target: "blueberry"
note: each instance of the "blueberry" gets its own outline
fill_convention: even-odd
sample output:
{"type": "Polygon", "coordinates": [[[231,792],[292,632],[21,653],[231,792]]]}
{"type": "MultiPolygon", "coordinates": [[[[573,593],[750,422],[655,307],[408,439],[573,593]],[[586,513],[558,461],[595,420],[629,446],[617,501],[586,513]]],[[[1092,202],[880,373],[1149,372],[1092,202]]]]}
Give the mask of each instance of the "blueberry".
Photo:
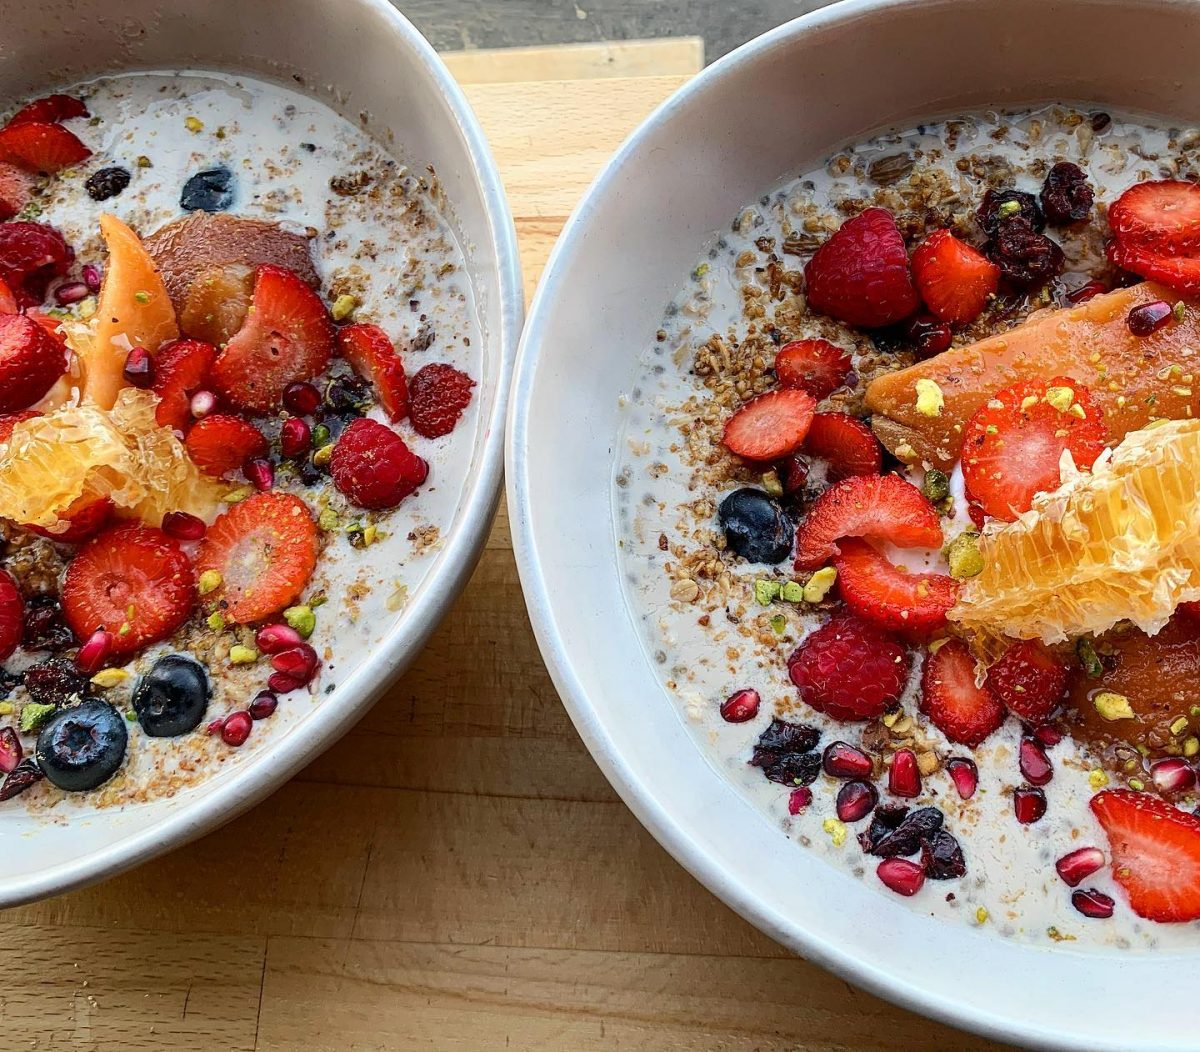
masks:
{"type": "Polygon", "coordinates": [[[125,721],[113,706],[102,699],[92,698],[56,713],[43,727],[37,739],[36,758],[47,779],[61,790],[76,792],[94,789],[109,779],[121,765],[126,751],[128,733],[125,721]]]}
{"type": "Polygon", "coordinates": [[[187,211],[197,211],[216,212],[228,209],[232,204],[234,195],[233,188],[234,177],[232,171],[222,164],[214,168],[203,170],[190,177],[184,185],[180,200],[181,207],[187,211]]]}
{"type": "Polygon", "coordinates": [[[194,659],[182,654],[170,654],[159,659],[141,679],[132,695],[132,703],[142,727],[147,735],[157,737],[170,737],[187,733],[196,727],[204,717],[211,694],[208,676],[204,666],[194,659]]]}
{"type": "Polygon", "coordinates": [[[763,492],[752,488],[741,488],[728,495],[721,503],[718,510],[719,520],[725,535],[728,549],[750,561],[771,564],[779,563],[788,557],[792,549],[794,526],[782,509],[763,492]]]}

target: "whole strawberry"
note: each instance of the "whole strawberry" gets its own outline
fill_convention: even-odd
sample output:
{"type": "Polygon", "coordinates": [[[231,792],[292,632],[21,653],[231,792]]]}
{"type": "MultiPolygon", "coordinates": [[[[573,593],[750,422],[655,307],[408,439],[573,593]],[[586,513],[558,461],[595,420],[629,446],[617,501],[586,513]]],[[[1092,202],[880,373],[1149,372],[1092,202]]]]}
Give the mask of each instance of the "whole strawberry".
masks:
{"type": "Polygon", "coordinates": [[[400,436],[386,426],[368,418],[360,418],[350,423],[335,445],[329,464],[331,476],[337,489],[356,505],[369,509],[382,509],[394,507],[423,483],[428,473],[428,464],[409,449],[400,436]]]}

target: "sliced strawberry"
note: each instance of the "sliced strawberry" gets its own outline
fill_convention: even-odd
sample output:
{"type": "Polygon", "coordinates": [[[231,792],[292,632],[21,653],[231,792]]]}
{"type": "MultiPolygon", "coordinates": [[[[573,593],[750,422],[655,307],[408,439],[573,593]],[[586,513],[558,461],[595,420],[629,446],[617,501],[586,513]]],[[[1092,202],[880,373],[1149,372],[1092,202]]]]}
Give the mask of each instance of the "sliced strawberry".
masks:
{"type": "Polygon", "coordinates": [[[730,451],[749,460],[766,461],[782,458],[796,451],[804,441],[812,421],[816,403],[814,398],[806,392],[798,389],[782,389],[771,391],[752,399],[741,406],[725,425],[722,442],[730,451]]]}
{"type": "Polygon", "coordinates": [[[385,425],[370,419],[362,418],[352,422],[338,439],[329,462],[330,473],[337,489],[357,506],[370,509],[382,509],[394,507],[419,487],[428,475],[428,464],[409,449],[400,436],[385,425]]]}
{"type": "Polygon", "coordinates": [[[1067,377],[1056,377],[1049,381],[1035,380],[1020,382],[998,392],[974,414],[965,429],[961,463],[968,500],[978,503],[986,514],[1009,522],[1030,508],[1035,493],[1053,491],[1061,484],[1060,463],[1064,451],[1070,450],[1076,466],[1086,471],[1104,449],[1105,431],[1101,415],[1083,385],[1067,377]]]}
{"type": "Polygon", "coordinates": [[[209,527],[195,557],[197,573],[216,572],[221,583],[204,598],[217,604],[227,621],[241,624],[259,621],[288,606],[301,594],[315,567],[318,553],[318,530],[306,503],[296,496],[272,491],[259,493],[232,506],[209,527]]]}
{"type": "Polygon", "coordinates": [[[377,399],[391,421],[398,421],[408,413],[408,384],[401,358],[384,330],[373,324],[357,323],[342,327],[337,334],[339,351],[359,376],[371,383],[377,399]]]}
{"type": "Polygon", "coordinates": [[[159,425],[183,432],[191,425],[190,398],[206,384],[217,353],[212,345],[198,340],[178,339],[161,346],[155,356],[155,364],[153,389],[160,399],[156,412],[156,420],[159,425]]]}
{"type": "Polygon", "coordinates": [[[1132,908],[1140,917],[1159,922],[1182,922],[1200,919],[1200,819],[1148,794],[1126,790],[1105,790],[1092,797],[1089,805],[1108,837],[1114,878],[1126,891],[1132,908]]]}
{"type": "Polygon", "coordinates": [[[1109,224],[1118,241],[1126,246],[1145,249],[1165,255],[1190,255],[1200,249],[1200,184],[1179,180],[1164,180],[1139,183],[1124,191],[1108,212],[1109,224]]]}
{"type": "Polygon", "coordinates": [[[912,258],[913,276],[922,299],[930,311],[940,319],[953,325],[964,325],[974,320],[983,310],[989,297],[997,291],[1001,269],[975,249],[958,239],[947,230],[938,230],[928,236],[914,252],[912,258]]]}
{"type": "Polygon", "coordinates": [[[67,359],[63,345],[52,337],[37,323],[20,314],[2,314],[0,318],[0,413],[11,413],[28,408],[43,397],[67,369],[67,359]]]}
{"type": "Polygon", "coordinates": [[[21,211],[30,200],[35,180],[31,175],[15,165],[0,162],[0,220],[8,220],[21,211]]]}
{"type": "Polygon", "coordinates": [[[85,104],[78,98],[63,94],[51,94],[51,95],[34,100],[16,112],[7,122],[8,127],[26,123],[54,123],[78,117],[90,116],[85,104]]]}
{"type": "Polygon", "coordinates": [[[21,641],[24,629],[25,606],[22,594],[16,582],[8,572],[0,569],[0,661],[6,660],[13,652],[21,641]]]}
{"type": "Polygon", "coordinates": [[[40,303],[50,281],[67,273],[75,257],[74,252],[58,231],[48,225],[23,221],[0,224],[0,279],[4,280],[22,307],[40,303]]]}
{"type": "Polygon", "coordinates": [[[988,671],[987,680],[988,686],[1005,705],[1020,718],[1036,726],[1045,722],[1064,699],[1070,671],[1041,642],[1034,640],[1022,640],[1012,645],[988,671]]]}
{"type": "Polygon", "coordinates": [[[177,544],[158,529],[131,522],[109,528],[82,547],[66,569],[61,598],[64,617],[78,639],[85,640],[102,627],[113,633],[113,655],[123,656],[169,637],[187,620],[195,603],[195,578],[190,562],[177,544]]]}
{"type": "Polygon", "coordinates": [[[845,385],[852,370],[852,359],[847,351],[823,339],[804,339],[784,344],[777,353],[774,367],[780,386],[804,390],[818,400],[825,398],[837,389],[845,385]]]}
{"type": "Polygon", "coordinates": [[[1114,241],[1109,243],[1106,250],[1109,261],[1118,268],[1129,271],[1147,279],[1159,282],[1182,294],[1191,295],[1200,295],[1200,258],[1179,257],[1158,253],[1135,245],[1114,241]]]}
{"type": "Polygon", "coordinates": [[[0,416],[0,444],[8,443],[16,423],[42,415],[36,411],[27,409],[11,414],[0,416]]]}
{"type": "Polygon", "coordinates": [[[987,686],[978,685],[975,659],[966,644],[958,639],[950,639],[928,656],[923,669],[921,709],[950,741],[976,747],[1003,723],[1005,716],[1004,705],[987,686]]]}
{"type": "Polygon", "coordinates": [[[6,282],[0,278],[0,314],[14,314],[18,313],[19,309],[16,297],[6,282]]]}
{"type": "Polygon", "coordinates": [[[90,494],[84,494],[73,502],[60,516],[58,525],[63,528],[57,531],[48,528],[27,524],[24,528],[39,535],[58,542],[77,544],[93,537],[107,524],[114,507],[112,501],[107,497],[96,497],[90,494]]]}
{"type": "Polygon", "coordinates": [[[185,445],[194,463],[205,473],[218,477],[222,477],[242,468],[247,461],[265,455],[269,449],[269,442],[258,429],[241,418],[226,414],[214,414],[197,421],[186,434],[185,445]]]}
{"type": "Polygon", "coordinates": [[[468,375],[443,362],[424,365],[413,377],[409,391],[409,416],[415,430],[424,437],[434,438],[451,433],[469,403],[475,383],[468,375]]]}
{"type": "Polygon", "coordinates": [[[816,413],[814,417],[804,444],[805,451],[826,461],[829,466],[828,479],[834,481],[856,476],[879,475],[882,469],[882,447],[871,429],[860,420],[843,413],[816,413]]]}
{"type": "Polygon", "coordinates": [[[274,265],[264,264],[256,270],[252,305],[243,324],[218,357],[212,369],[214,387],[237,408],[258,413],[272,412],[279,407],[284,389],[292,382],[309,379],[326,370],[335,346],[334,327],[324,304],[302,279],[292,272],[274,265]]]}
{"type": "Polygon", "coordinates": [[[849,537],[868,537],[906,547],[939,548],[943,541],[940,520],[936,509],[915,486],[896,475],[849,478],[834,484],[817,499],[797,529],[797,552],[795,568],[801,571],[815,570],[828,562],[837,552],[839,539],[849,537]]]}
{"type": "Polygon", "coordinates": [[[55,123],[26,122],[0,128],[0,159],[30,171],[51,174],[81,162],[91,155],[91,150],[72,132],[55,123]]]}
{"type": "Polygon", "coordinates": [[[877,626],[902,633],[911,638],[924,638],[945,625],[947,613],[957,600],[959,585],[951,578],[942,574],[909,572],[906,568],[894,565],[868,542],[854,538],[841,540],[834,562],[840,592],[847,607],[861,618],[877,626]]]}

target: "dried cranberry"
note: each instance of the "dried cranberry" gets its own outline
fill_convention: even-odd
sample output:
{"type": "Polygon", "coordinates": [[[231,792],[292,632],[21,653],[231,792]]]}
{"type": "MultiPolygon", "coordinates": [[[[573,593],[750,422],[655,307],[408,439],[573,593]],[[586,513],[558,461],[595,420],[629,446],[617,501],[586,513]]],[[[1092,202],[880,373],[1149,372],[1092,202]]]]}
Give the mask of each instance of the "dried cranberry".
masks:
{"type": "Polygon", "coordinates": [[[1162,299],[1142,304],[1131,309],[1127,317],[1127,326],[1132,335],[1139,337],[1146,337],[1161,329],[1167,325],[1173,316],[1173,306],[1162,299]]]}
{"type": "Polygon", "coordinates": [[[73,634],[63,619],[59,602],[53,596],[37,595],[28,600],[25,614],[22,644],[26,649],[35,651],[60,650],[72,645],[75,641],[73,634]]]}
{"type": "Polygon", "coordinates": [[[936,880],[956,879],[965,875],[967,868],[961,846],[955,837],[945,829],[938,829],[923,841],[921,848],[922,861],[927,877],[936,880]]]}
{"type": "Polygon", "coordinates": [[[6,801],[22,793],[44,778],[44,774],[41,769],[32,758],[22,760],[5,778],[0,787],[0,801],[6,801]]]}
{"type": "Polygon", "coordinates": [[[23,681],[30,698],[38,704],[59,706],[86,697],[88,693],[88,679],[76,667],[73,661],[62,658],[53,658],[30,666],[24,671],[23,681]]]}
{"type": "Polygon", "coordinates": [[[1040,197],[1042,208],[1046,219],[1053,224],[1067,224],[1080,222],[1088,217],[1094,202],[1094,194],[1085,174],[1077,165],[1067,162],[1061,162],[1054,165],[1046,176],[1040,197]]]}
{"type": "Polygon", "coordinates": [[[771,723],[758,739],[749,763],[762,769],[768,780],[787,785],[809,785],[816,779],[821,767],[821,755],[813,751],[819,739],[819,731],[811,726],[796,724],[774,718],[771,723]]]}
{"type": "Polygon", "coordinates": [[[788,811],[790,815],[797,815],[808,807],[812,802],[813,798],[813,794],[811,789],[807,787],[799,787],[792,790],[788,799],[788,811]]]}
{"type": "Polygon", "coordinates": [[[874,824],[867,834],[868,842],[863,844],[864,850],[878,857],[911,856],[919,850],[922,843],[942,827],[943,814],[937,808],[927,807],[907,813],[896,827],[890,830],[884,829],[876,839],[870,835],[874,832],[874,824]]]}
{"type": "Polygon", "coordinates": [[[987,243],[985,250],[989,258],[999,266],[1004,279],[1017,288],[1033,288],[1044,284],[1061,271],[1064,261],[1062,250],[1053,240],[1037,232],[1027,220],[1018,217],[1002,223],[994,238],[987,243]]]}
{"type": "Polygon", "coordinates": [[[922,312],[911,319],[905,326],[905,336],[914,346],[918,354],[923,358],[931,357],[946,350],[951,346],[953,335],[951,328],[947,323],[928,313],[922,312]]]}
{"type": "Polygon", "coordinates": [[[1015,220],[1024,220],[1034,231],[1039,232],[1044,229],[1044,219],[1036,199],[1033,194],[1013,189],[999,190],[988,189],[977,212],[978,221],[989,238],[994,238],[1002,227],[1015,220]]]}
{"type": "Polygon", "coordinates": [[[101,169],[92,174],[85,182],[84,186],[90,197],[96,201],[103,201],[118,195],[127,188],[131,180],[130,172],[126,169],[118,166],[114,166],[101,169]]]}

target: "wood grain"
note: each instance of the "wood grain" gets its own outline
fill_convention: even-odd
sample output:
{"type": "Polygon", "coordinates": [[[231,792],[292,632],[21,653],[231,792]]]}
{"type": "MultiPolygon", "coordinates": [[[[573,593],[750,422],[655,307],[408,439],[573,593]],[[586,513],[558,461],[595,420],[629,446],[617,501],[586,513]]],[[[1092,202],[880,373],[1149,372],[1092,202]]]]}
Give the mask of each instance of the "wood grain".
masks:
{"type": "MultiPolygon", "coordinates": [[[[902,1047],[977,1050],[999,1048],[892,1007],[784,951],[711,896],[663,852],[618,799],[580,743],[542,666],[521,601],[506,518],[501,512],[474,577],[415,665],[344,739],[268,800],[223,830],[103,885],[7,912],[0,920],[9,973],[0,988],[0,1047],[134,1052],[151,1049],[354,1049],[881,1050],[902,1047]]],[[[493,145],[516,217],[528,290],[532,288],[564,219],[597,171],[636,123],[683,81],[678,75],[523,83],[495,56],[490,81],[466,86],[493,145]]],[[[609,46],[536,59],[536,74],[591,76],[618,61],[609,46]]],[[[629,71],[644,60],[631,44],[618,53],[629,71]]]]}

